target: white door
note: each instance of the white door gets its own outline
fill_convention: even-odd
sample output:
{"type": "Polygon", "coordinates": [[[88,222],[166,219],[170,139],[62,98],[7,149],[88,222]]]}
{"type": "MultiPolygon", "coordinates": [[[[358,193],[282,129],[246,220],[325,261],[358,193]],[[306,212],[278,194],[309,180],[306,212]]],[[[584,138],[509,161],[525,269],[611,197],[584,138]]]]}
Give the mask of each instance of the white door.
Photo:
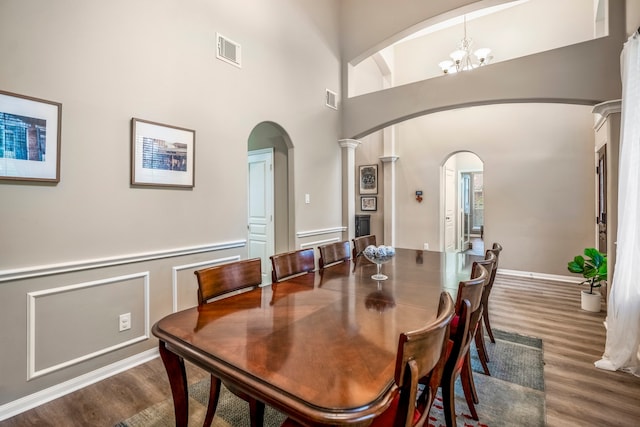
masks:
{"type": "Polygon", "coordinates": [[[249,152],[248,161],[248,193],[249,197],[248,204],[248,258],[254,258],[258,257],[262,259],[262,281],[263,285],[271,283],[271,266],[269,257],[274,254],[275,247],[274,238],[274,223],[273,219],[274,203],[274,192],[273,149],[263,149],[249,152]]]}
{"type": "Polygon", "coordinates": [[[445,252],[456,252],[456,235],[455,231],[456,215],[456,195],[455,174],[454,170],[445,167],[445,192],[444,199],[445,197],[444,206],[445,206],[444,221],[445,252]]]}

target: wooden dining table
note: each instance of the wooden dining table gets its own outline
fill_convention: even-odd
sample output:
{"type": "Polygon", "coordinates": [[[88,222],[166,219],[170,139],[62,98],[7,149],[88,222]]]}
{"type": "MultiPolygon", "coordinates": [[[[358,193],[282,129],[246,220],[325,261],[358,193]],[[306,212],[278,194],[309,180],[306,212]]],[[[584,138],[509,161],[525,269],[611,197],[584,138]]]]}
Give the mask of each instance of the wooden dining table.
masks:
{"type": "Polygon", "coordinates": [[[388,280],[378,281],[371,279],[377,268],[363,257],[344,263],[168,315],[157,322],[152,331],[159,340],[159,348],[171,385],[177,426],[186,426],[188,418],[188,392],[184,361],[189,361],[242,392],[277,409],[305,425],[367,425],[390,405],[394,387],[394,371],[399,333],[420,328],[435,319],[440,293],[445,290],[455,295],[459,281],[468,279],[474,257],[470,255],[406,249],[396,249],[396,256],[381,267],[388,280]]]}

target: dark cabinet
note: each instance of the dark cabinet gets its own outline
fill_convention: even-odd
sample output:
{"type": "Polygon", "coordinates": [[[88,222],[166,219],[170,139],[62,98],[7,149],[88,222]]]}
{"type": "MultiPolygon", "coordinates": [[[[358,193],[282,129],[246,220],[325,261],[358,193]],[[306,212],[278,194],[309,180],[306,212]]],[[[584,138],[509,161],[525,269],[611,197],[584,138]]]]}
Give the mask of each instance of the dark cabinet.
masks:
{"type": "Polygon", "coordinates": [[[365,236],[370,234],[370,215],[355,215],[355,237],[365,236]]]}

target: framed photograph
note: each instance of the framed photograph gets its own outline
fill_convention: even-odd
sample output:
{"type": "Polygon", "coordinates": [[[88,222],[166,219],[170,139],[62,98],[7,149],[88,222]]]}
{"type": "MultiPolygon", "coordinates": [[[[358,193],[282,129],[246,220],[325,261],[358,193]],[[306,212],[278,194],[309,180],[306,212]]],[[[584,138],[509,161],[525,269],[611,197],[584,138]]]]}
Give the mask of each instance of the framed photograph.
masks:
{"type": "Polygon", "coordinates": [[[375,196],[365,196],[361,197],[361,210],[364,211],[376,211],[377,209],[377,197],[375,196]]]}
{"type": "Polygon", "coordinates": [[[378,194],[378,182],[377,178],[378,174],[378,165],[364,165],[359,167],[359,180],[360,194],[378,194]]]}
{"type": "Polygon", "coordinates": [[[131,184],[138,186],[157,186],[194,188],[195,144],[195,131],[174,126],[133,118],[131,128],[131,184]]]}
{"type": "Polygon", "coordinates": [[[51,182],[57,183],[60,179],[61,110],[62,105],[58,103],[8,92],[0,91],[0,180],[13,180],[51,182]]]}

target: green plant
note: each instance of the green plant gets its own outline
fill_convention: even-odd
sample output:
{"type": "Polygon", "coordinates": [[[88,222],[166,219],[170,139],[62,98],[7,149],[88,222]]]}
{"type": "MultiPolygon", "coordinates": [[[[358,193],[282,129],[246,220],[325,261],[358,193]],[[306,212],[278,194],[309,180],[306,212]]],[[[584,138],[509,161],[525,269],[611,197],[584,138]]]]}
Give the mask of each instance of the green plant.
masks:
{"type": "Polygon", "coordinates": [[[573,260],[568,263],[568,270],[573,273],[577,273],[582,274],[585,280],[579,284],[590,284],[589,294],[593,294],[593,289],[601,286],[603,282],[607,279],[607,257],[594,248],[585,248],[584,253],[585,257],[578,255],[573,260]]]}

